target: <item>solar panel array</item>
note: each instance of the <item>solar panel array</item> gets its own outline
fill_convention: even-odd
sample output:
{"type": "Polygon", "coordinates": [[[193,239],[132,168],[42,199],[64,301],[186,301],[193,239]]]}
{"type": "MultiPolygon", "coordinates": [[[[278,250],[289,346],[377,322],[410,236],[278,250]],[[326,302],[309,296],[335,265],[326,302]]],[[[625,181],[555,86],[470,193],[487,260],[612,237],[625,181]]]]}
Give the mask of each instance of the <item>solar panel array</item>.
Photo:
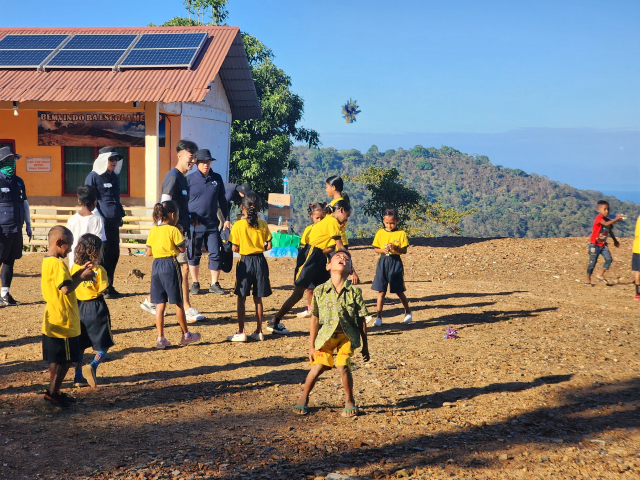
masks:
{"type": "Polygon", "coordinates": [[[206,32],[192,33],[113,34],[95,34],[59,35],[53,34],[31,35],[7,35],[0,40],[0,68],[131,68],[178,67],[191,68],[207,37],[206,32]]]}

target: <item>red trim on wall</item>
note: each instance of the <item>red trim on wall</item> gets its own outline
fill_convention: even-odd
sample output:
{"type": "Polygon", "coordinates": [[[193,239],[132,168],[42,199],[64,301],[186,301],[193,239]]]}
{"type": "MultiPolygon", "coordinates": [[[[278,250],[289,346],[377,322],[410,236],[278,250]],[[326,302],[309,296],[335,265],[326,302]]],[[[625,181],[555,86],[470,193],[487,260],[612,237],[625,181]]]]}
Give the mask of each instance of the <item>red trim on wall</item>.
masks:
{"type": "MultiPolygon", "coordinates": [[[[61,146],[61,180],[62,196],[71,197],[78,196],[75,193],[71,194],[64,192],[65,166],[65,159],[64,146],[61,146]]],[[[122,197],[130,197],[131,195],[130,165],[131,161],[130,151],[130,147],[126,147],[127,149],[127,173],[128,187],[129,193],[119,195],[122,197]]],[[[97,157],[99,148],[94,146],[94,157],[97,157]]]]}
{"type": "Polygon", "coordinates": [[[15,144],[15,140],[11,139],[0,139],[0,143],[11,143],[12,145],[12,152],[17,154],[15,144]]]}

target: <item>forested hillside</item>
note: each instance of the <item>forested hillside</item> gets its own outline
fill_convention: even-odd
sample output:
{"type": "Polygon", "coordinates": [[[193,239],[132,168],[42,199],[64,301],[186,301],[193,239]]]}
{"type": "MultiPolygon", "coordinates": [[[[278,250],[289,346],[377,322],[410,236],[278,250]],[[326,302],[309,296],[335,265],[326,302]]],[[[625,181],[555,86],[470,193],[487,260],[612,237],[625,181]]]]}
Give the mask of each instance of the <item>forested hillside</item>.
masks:
{"type": "MultiPolygon", "coordinates": [[[[310,149],[296,146],[294,153],[299,163],[299,170],[288,172],[291,192],[294,196],[294,230],[300,233],[308,221],[306,210],[308,203],[326,201],[325,180],[329,175],[356,176],[367,166],[396,167],[403,176],[405,184],[419,191],[430,201],[440,201],[444,207],[461,209],[477,208],[478,212],[462,219],[462,235],[480,237],[526,237],[530,238],[584,236],[589,233],[596,213],[595,206],[598,200],[605,199],[611,203],[611,214],[623,213],[628,215],[628,220],[617,224],[615,230],[618,236],[633,236],[636,218],[640,215],[640,204],[620,201],[613,197],[603,196],[599,192],[582,190],[553,181],[544,176],[492,164],[487,156],[466,154],[445,145],[440,149],[417,146],[410,150],[397,149],[381,152],[373,145],[366,154],[354,149],[338,151],[334,148],[310,149]]],[[[350,236],[368,236],[378,228],[374,219],[364,216],[359,208],[368,196],[366,190],[358,183],[348,182],[344,185],[356,210],[349,223],[350,236]]]]}

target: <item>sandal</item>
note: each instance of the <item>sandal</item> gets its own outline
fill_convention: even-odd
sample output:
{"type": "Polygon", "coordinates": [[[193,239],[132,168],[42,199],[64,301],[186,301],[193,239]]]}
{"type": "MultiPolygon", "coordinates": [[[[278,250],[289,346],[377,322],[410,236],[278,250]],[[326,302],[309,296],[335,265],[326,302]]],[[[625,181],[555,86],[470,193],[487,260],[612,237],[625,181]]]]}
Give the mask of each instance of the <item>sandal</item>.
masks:
{"type": "Polygon", "coordinates": [[[584,282],[583,285],[589,287],[593,287],[594,285],[592,283],[584,282]]]}
{"type": "Polygon", "coordinates": [[[360,412],[357,406],[352,407],[354,408],[344,408],[344,410],[342,414],[341,413],[342,417],[349,418],[358,416],[360,412]]]}
{"type": "Polygon", "coordinates": [[[304,405],[302,406],[298,405],[294,405],[293,408],[294,413],[295,413],[302,416],[307,415],[309,412],[308,406],[304,405]]]}
{"type": "Polygon", "coordinates": [[[604,285],[609,285],[608,279],[607,281],[605,278],[597,277],[596,275],[596,280],[598,280],[600,282],[606,284],[604,285]]]}

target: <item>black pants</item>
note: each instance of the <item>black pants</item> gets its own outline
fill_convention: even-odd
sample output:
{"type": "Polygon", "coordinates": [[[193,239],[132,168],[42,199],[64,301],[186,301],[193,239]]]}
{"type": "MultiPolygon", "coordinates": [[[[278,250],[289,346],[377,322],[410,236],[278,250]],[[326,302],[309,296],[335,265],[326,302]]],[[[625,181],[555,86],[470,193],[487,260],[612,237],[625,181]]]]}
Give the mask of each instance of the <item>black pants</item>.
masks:
{"type": "Polygon", "coordinates": [[[101,262],[107,273],[109,285],[113,287],[114,275],[120,254],[120,249],[119,245],[120,241],[119,234],[119,227],[117,224],[113,225],[106,221],[105,224],[105,235],[107,239],[103,244],[101,253],[102,257],[101,262]]]}

